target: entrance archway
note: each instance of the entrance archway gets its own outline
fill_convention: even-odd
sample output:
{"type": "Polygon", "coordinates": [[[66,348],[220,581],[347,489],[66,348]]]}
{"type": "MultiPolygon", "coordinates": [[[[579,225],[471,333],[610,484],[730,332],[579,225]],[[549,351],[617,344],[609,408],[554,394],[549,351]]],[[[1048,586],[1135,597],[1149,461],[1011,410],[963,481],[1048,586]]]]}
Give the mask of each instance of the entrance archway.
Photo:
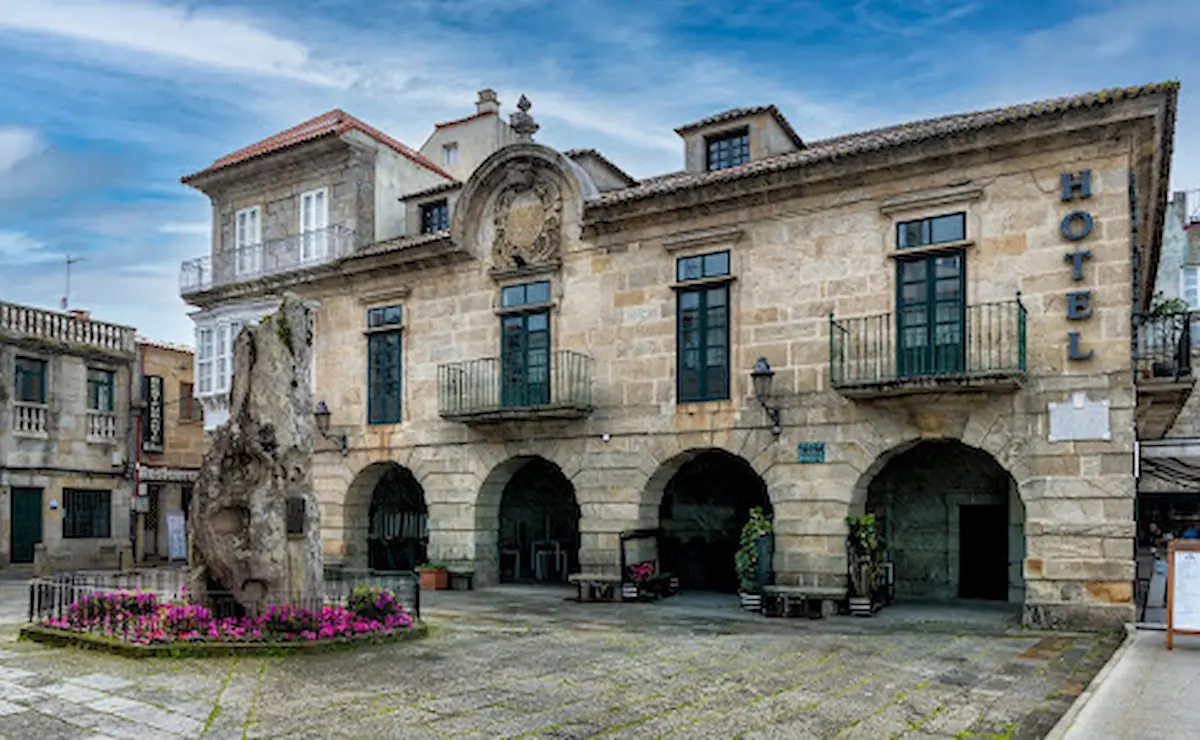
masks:
{"type": "Polygon", "coordinates": [[[504,582],[565,583],[569,574],[578,571],[580,541],[579,526],[581,514],[573,486],[556,464],[540,457],[524,458],[514,471],[501,492],[498,528],[499,581],[504,582]]]}
{"type": "Polygon", "coordinates": [[[719,448],[690,453],[666,484],[659,510],[660,529],[659,552],[662,571],[676,574],[683,589],[735,592],[739,585],[733,558],[739,546],[741,529],[749,519],[750,509],[760,506],[769,518],[773,513],[765,482],[745,459],[719,448]]]}
{"type": "Polygon", "coordinates": [[[889,562],[893,565],[896,596],[930,599],[979,599],[1020,603],[1024,600],[1023,560],[1025,552],[1024,529],[1025,514],[1013,477],[988,453],[955,441],[926,441],[894,454],[868,483],[866,509],[878,519],[889,562]]]}
{"type": "Polygon", "coordinates": [[[383,571],[411,570],[426,561],[428,540],[428,512],[422,487],[410,470],[395,463],[384,462],[370,465],[358,474],[347,495],[346,512],[349,565],[383,571]]]}

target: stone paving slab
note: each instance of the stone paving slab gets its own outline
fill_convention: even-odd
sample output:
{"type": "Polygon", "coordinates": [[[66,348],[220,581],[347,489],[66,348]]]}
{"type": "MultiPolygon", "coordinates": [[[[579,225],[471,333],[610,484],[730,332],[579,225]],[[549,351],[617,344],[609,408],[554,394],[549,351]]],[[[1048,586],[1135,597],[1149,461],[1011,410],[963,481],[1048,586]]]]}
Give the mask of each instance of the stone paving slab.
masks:
{"type": "MultiPolygon", "coordinates": [[[[952,623],[927,629],[895,619],[873,628],[862,620],[763,620],[736,613],[726,620],[716,608],[690,615],[683,609],[657,610],[658,604],[626,606],[541,604],[535,592],[524,610],[511,606],[512,592],[500,592],[505,610],[489,610],[484,620],[470,603],[455,617],[443,599],[429,639],[328,654],[198,660],[128,659],[105,654],[11,641],[16,632],[0,623],[0,738],[229,738],[322,737],[487,738],[514,737],[824,738],[1043,737],[1117,646],[1117,636],[1047,635],[952,623]]],[[[13,597],[0,582],[0,601],[13,597]]]]}

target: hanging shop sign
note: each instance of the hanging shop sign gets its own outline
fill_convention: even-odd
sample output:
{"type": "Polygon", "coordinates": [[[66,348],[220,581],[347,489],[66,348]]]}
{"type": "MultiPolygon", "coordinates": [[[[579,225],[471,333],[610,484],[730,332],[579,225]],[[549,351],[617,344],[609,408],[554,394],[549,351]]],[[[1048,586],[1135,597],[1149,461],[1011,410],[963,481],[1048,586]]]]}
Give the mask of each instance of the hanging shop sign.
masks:
{"type": "MultiPolygon", "coordinates": [[[[1078,244],[1090,235],[1094,226],[1094,218],[1087,210],[1073,210],[1064,217],[1060,224],[1060,232],[1066,240],[1076,244],[1074,250],[1065,254],[1064,260],[1071,263],[1073,281],[1080,282],[1084,279],[1083,266],[1092,256],[1092,252],[1078,244]]],[[[1061,174],[1061,200],[1066,203],[1076,199],[1083,200],[1091,198],[1090,169],[1077,172],[1061,174]]],[[[1067,316],[1068,321],[1086,321],[1093,316],[1092,302],[1091,290],[1074,290],[1066,294],[1067,316]]],[[[1072,331],[1068,333],[1069,347],[1069,359],[1078,361],[1093,358],[1094,350],[1083,350],[1081,346],[1081,331],[1072,331]]]]}
{"type": "Polygon", "coordinates": [[[143,397],[146,401],[146,415],[142,428],[143,433],[142,448],[143,452],[158,453],[163,452],[164,438],[164,377],[151,375],[142,377],[142,389],[143,397]]]}

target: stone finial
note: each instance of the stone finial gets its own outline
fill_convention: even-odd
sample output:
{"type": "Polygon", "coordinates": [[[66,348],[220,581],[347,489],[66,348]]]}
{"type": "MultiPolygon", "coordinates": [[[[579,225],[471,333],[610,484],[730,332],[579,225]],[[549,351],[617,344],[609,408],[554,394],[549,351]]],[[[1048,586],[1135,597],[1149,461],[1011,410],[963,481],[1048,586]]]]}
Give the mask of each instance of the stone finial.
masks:
{"type": "Polygon", "coordinates": [[[529,113],[532,104],[526,96],[522,94],[517,105],[519,110],[510,116],[510,125],[516,134],[518,142],[532,142],[534,134],[540,127],[529,113]]]}

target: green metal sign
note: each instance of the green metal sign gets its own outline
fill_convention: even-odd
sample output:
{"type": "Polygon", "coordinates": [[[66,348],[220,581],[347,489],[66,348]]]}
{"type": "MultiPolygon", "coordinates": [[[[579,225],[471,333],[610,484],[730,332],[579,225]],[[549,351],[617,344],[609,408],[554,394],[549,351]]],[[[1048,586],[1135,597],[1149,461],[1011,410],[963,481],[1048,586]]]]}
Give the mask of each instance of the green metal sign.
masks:
{"type": "Polygon", "coordinates": [[[809,443],[801,443],[797,445],[798,455],[798,462],[802,464],[823,463],[826,461],[825,454],[825,443],[821,442],[811,442],[809,443]]]}

